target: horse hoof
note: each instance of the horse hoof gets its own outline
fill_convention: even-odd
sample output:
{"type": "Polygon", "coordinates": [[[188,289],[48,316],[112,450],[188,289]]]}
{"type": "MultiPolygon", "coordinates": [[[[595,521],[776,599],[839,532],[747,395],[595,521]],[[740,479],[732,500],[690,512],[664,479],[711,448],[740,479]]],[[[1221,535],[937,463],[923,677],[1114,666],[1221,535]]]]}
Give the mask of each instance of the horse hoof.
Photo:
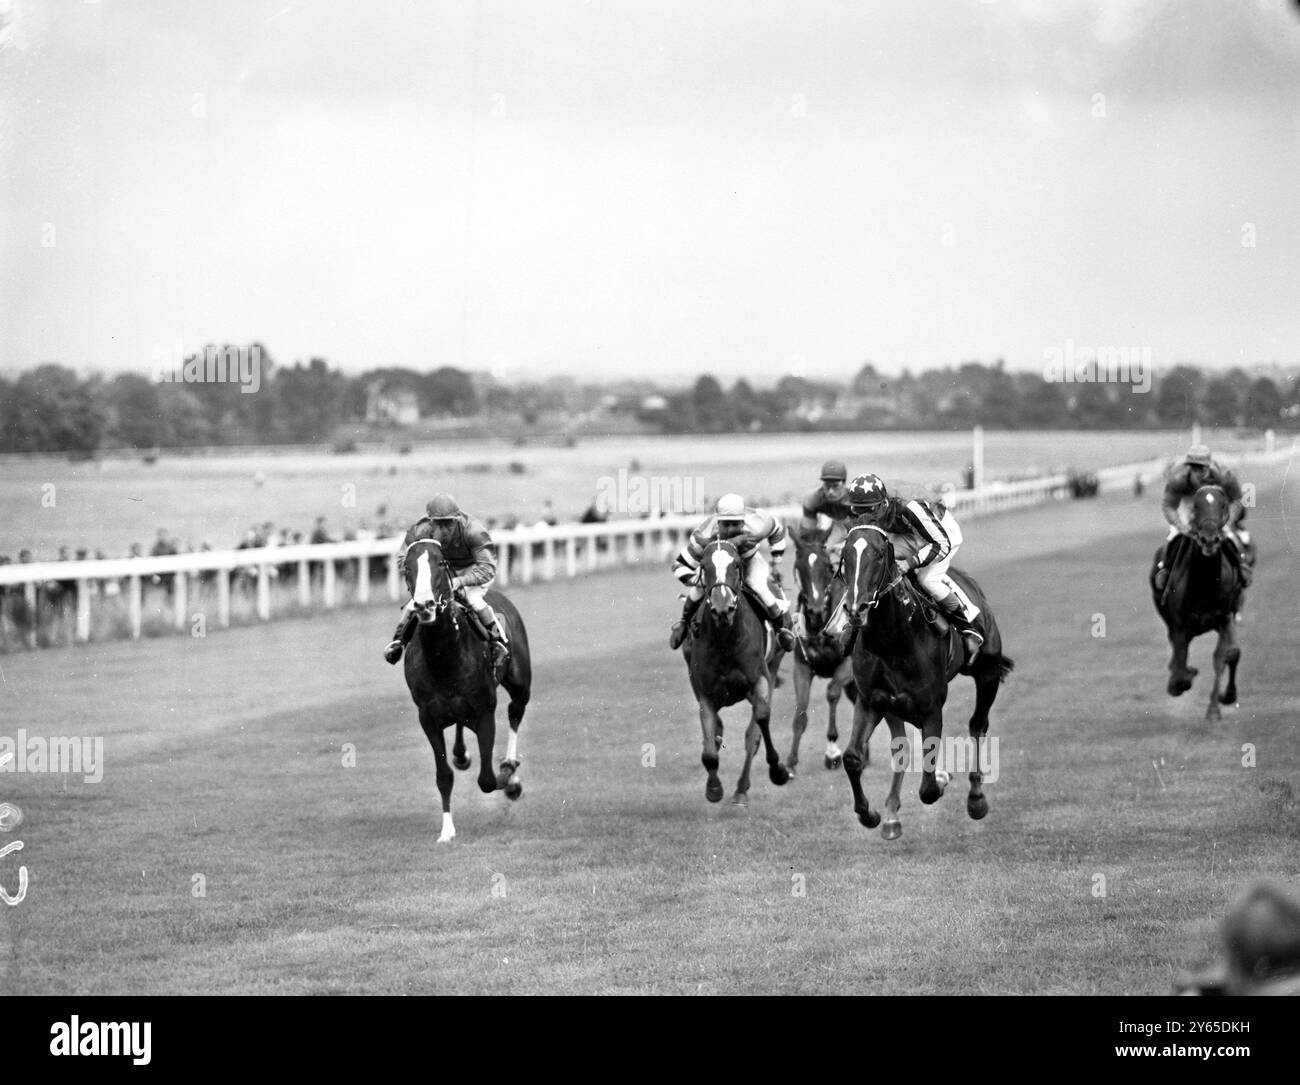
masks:
{"type": "Polygon", "coordinates": [[[460,758],[453,757],[453,761],[452,762],[455,769],[463,771],[469,769],[471,766],[471,761],[468,757],[460,758]]]}
{"type": "Polygon", "coordinates": [[[881,830],[883,838],[887,840],[894,840],[900,838],[903,831],[901,821],[895,820],[884,822],[883,826],[881,830]]]}
{"type": "Polygon", "coordinates": [[[747,807],[748,803],[748,798],[747,793],[743,792],[737,791],[733,796],[731,801],[733,805],[741,807],[747,807]]]}
{"type": "Polygon", "coordinates": [[[984,797],[980,796],[981,797],[968,799],[967,806],[968,815],[975,820],[981,820],[987,815],[989,808],[988,800],[984,797]]]}
{"type": "Polygon", "coordinates": [[[518,800],[523,795],[523,788],[522,783],[517,780],[512,780],[506,785],[504,789],[506,797],[512,801],[518,800]]]}
{"type": "Polygon", "coordinates": [[[1185,678],[1171,678],[1167,686],[1167,691],[1170,696],[1178,697],[1192,688],[1192,680],[1185,678]]]}
{"type": "Polygon", "coordinates": [[[830,757],[826,757],[824,760],[825,768],[828,770],[835,770],[841,768],[843,759],[842,756],[830,757]]]}
{"type": "Polygon", "coordinates": [[[870,810],[863,812],[858,812],[858,817],[861,824],[869,829],[873,829],[880,825],[881,819],[880,814],[870,810]]]}
{"type": "Polygon", "coordinates": [[[1221,711],[1216,703],[1211,703],[1205,715],[1205,720],[1212,722],[1217,722],[1221,720],[1221,711]]]}
{"type": "Polygon", "coordinates": [[[444,832],[439,835],[436,842],[440,844],[451,842],[455,836],[454,832],[446,833],[448,832],[444,832]]]}
{"type": "Polygon", "coordinates": [[[785,785],[791,777],[791,772],[783,765],[779,763],[769,766],[769,778],[774,785],[781,786],[785,785]]]}
{"type": "Polygon", "coordinates": [[[720,781],[708,781],[706,784],[705,794],[708,801],[712,803],[716,803],[721,801],[724,794],[724,790],[720,781]]]}
{"type": "Polygon", "coordinates": [[[1220,696],[1220,703],[1226,705],[1230,705],[1234,707],[1239,707],[1236,691],[1226,692],[1220,696]]]}

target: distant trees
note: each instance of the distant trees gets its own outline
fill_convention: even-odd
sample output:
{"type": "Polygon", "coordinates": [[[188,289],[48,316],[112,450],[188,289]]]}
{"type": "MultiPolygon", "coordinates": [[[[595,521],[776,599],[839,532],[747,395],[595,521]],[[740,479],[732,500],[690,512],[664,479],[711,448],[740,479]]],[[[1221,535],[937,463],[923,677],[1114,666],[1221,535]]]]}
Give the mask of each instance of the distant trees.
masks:
{"type": "MultiPolygon", "coordinates": [[[[394,405],[421,417],[462,418],[487,416],[529,426],[598,415],[604,404],[617,403],[630,420],[665,433],[721,433],[782,430],[964,428],[977,424],[1000,428],[1114,428],[1148,426],[1300,427],[1300,376],[1281,384],[1267,375],[1253,376],[1241,369],[1206,373],[1186,363],[1156,375],[1144,389],[1125,382],[1045,379],[1039,372],[1008,372],[1000,360],[991,365],[972,361],[953,367],[887,377],[866,361],[846,384],[790,374],[761,389],[743,377],[727,388],[714,374],[702,373],[687,390],[661,392],[653,381],[637,381],[635,391],[612,394],[609,386],[560,378],[510,385],[447,365],[425,372],[389,366],[349,377],[318,357],[279,368],[260,343],[241,349],[256,352],[259,373],[252,386],[237,381],[163,380],[138,373],[82,378],[65,365],[45,364],[11,378],[0,377],[0,452],[57,451],[87,456],[103,445],[139,449],[220,444],[328,443],[341,425],[366,423],[370,407],[381,406],[369,420],[395,425],[394,405]]],[[[234,347],[209,346],[204,352],[235,351],[234,347]]]]}

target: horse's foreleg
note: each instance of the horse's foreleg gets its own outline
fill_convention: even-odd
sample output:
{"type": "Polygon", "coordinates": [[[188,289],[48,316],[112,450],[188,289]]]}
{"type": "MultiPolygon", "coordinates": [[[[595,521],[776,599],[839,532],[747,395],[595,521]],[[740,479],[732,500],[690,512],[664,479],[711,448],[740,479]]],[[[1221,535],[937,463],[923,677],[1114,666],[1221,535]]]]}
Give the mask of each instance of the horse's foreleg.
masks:
{"type": "Polygon", "coordinates": [[[974,749],[971,753],[973,767],[969,774],[970,787],[967,804],[968,815],[975,820],[982,819],[988,813],[988,803],[982,789],[984,775],[981,760],[989,723],[988,713],[997,695],[999,683],[995,674],[976,678],[976,702],[969,726],[974,749]]]}
{"type": "Polygon", "coordinates": [[[1231,614],[1226,623],[1218,629],[1218,640],[1213,654],[1214,682],[1210,694],[1206,715],[1207,720],[1216,721],[1221,718],[1220,703],[1232,704],[1236,702],[1235,669],[1241,652],[1235,643],[1235,628],[1231,614]],[[1231,666],[1231,670],[1228,688],[1221,693],[1221,680],[1225,666],[1231,666]]]}
{"type": "Polygon", "coordinates": [[[942,739],[942,709],[936,709],[921,723],[922,743],[922,776],[919,792],[920,800],[927,805],[935,802],[943,795],[950,778],[946,768],[942,763],[943,758],[942,739]]]}
{"type": "Polygon", "coordinates": [[[707,774],[705,797],[710,802],[720,802],[724,793],[723,786],[718,776],[719,760],[719,742],[720,722],[717,712],[704,698],[698,702],[702,733],[702,755],[701,760],[707,774]]]}
{"type": "Polygon", "coordinates": [[[481,791],[490,793],[504,786],[504,782],[493,772],[492,761],[495,740],[495,709],[482,712],[475,727],[480,756],[480,767],[477,781],[481,791]]]}
{"type": "Polygon", "coordinates": [[[892,712],[885,716],[890,733],[890,762],[892,773],[890,789],[885,802],[882,829],[882,836],[888,840],[896,839],[903,834],[900,817],[901,799],[901,789],[905,774],[910,765],[910,750],[904,721],[892,712]]]}
{"type": "Polygon", "coordinates": [[[452,762],[455,768],[463,771],[470,768],[471,762],[467,755],[463,734],[464,729],[463,723],[457,722],[455,730],[455,738],[452,753],[452,762]]]}
{"type": "MultiPolygon", "coordinates": [[[[824,759],[825,767],[829,770],[838,769],[842,763],[843,751],[838,744],[838,733],[836,719],[840,701],[845,690],[853,681],[851,659],[846,658],[839,665],[829,680],[826,693],[828,709],[827,743],[824,759]]],[[[865,760],[869,764],[869,751],[865,760]]]]}
{"type": "Polygon", "coordinates": [[[757,725],[762,737],[771,782],[778,786],[786,784],[790,777],[789,771],[781,761],[770,732],[771,696],[771,687],[767,677],[760,677],[752,689],[749,698],[752,708],[751,723],[757,725]]]}
{"type": "Polygon", "coordinates": [[[1170,675],[1166,691],[1172,696],[1178,696],[1190,689],[1197,671],[1187,665],[1189,639],[1180,631],[1176,632],[1170,631],[1169,638],[1172,649],[1172,657],[1169,665],[1170,675]]]}
{"type": "Polygon", "coordinates": [[[787,767],[791,776],[796,774],[800,742],[807,725],[812,675],[809,665],[796,653],[794,657],[793,670],[796,705],[792,725],[792,742],[787,760],[787,767]]]}
{"type": "Polygon", "coordinates": [[[508,707],[508,717],[509,725],[506,756],[500,764],[497,780],[499,785],[505,792],[508,799],[517,800],[523,793],[522,783],[519,778],[518,730],[525,705],[511,700],[508,707]]]}
{"type": "Polygon", "coordinates": [[[866,750],[870,735],[881,717],[880,713],[866,703],[866,698],[860,696],[854,705],[854,724],[848,747],[843,757],[843,765],[852,789],[854,801],[854,810],[862,824],[868,828],[876,828],[880,823],[880,815],[871,810],[861,785],[861,775],[866,762],[866,750]]]}
{"type": "Polygon", "coordinates": [[[421,709],[419,714],[422,727],[431,744],[435,756],[437,785],[441,797],[442,809],[442,823],[438,843],[450,842],[456,835],[451,810],[451,797],[454,785],[454,773],[448,761],[445,738],[442,726],[425,709],[421,709]]]}

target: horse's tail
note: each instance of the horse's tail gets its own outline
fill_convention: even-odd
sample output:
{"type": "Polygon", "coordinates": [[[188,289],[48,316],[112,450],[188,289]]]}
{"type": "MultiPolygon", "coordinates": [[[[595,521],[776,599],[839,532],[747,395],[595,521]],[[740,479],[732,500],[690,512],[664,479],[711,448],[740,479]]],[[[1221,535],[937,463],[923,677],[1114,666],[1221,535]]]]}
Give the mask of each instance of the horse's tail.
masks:
{"type": "Polygon", "coordinates": [[[995,655],[978,655],[972,665],[972,670],[976,678],[985,677],[994,677],[999,684],[1005,681],[1014,669],[1016,663],[1009,657],[999,653],[995,655]]]}

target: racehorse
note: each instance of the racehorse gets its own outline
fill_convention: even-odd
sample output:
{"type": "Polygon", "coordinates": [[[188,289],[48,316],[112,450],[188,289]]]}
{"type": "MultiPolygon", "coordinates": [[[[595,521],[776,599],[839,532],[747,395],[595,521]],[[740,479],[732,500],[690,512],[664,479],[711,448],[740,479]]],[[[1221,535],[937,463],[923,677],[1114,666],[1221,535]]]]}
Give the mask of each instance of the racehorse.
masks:
{"type": "Polygon", "coordinates": [[[1215,630],[1219,637],[1213,654],[1214,676],[1206,717],[1209,721],[1221,718],[1220,703],[1233,704],[1237,701],[1236,672],[1241,655],[1235,636],[1235,615],[1240,608],[1244,587],[1239,571],[1223,546],[1223,530],[1230,514],[1230,502],[1224,490],[1216,485],[1204,485],[1192,497],[1188,534],[1177,536],[1169,542],[1168,576],[1163,590],[1156,588],[1154,564],[1149,576],[1155,607],[1166,625],[1172,652],[1167,692],[1176,697],[1189,690],[1198,671],[1186,663],[1191,640],[1204,633],[1215,630]],[[1225,664],[1228,670],[1228,683],[1221,693],[1221,680],[1225,664]]]}
{"type": "Polygon", "coordinates": [[[424,731],[435,755],[437,785],[442,799],[442,823],[438,843],[448,842],[456,836],[450,805],[455,776],[448,762],[444,730],[451,725],[457,726],[453,754],[457,769],[469,768],[462,731],[467,727],[476,734],[480,753],[479,786],[484,793],[502,789],[511,801],[521,797],[523,789],[518,776],[518,730],[531,694],[531,661],[526,629],[515,606],[500,592],[489,589],[484,596],[499,617],[511,646],[508,659],[501,675],[493,674],[491,642],[478,629],[473,610],[455,597],[451,584],[453,574],[437,540],[425,539],[410,544],[403,561],[405,578],[415,604],[418,626],[405,655],[405,676],[424,731]],[[498,682],[509,694],[508,717],[510,731],[506,757],[494,775],[491,765],[495,739],[498,682]]]}
{"type": "Polygon", "coordinates": [[[826,694],[828,709],[827,745],[824,760],[827,769],[838,769],[842,762],[843,752],[838,745],[837,710],[842,693],[847,693],[851,702],[856,699],[856,688],[853,682],[851,657],[843,651],[838,635],[826,631],[827,622],[838,609],[844,593],[844,583],[836,574],[837,552],[820,543],[795,537],[795,573],[799,591],[797,603],[803,626],[792,654],[796,705],[792,724],[793,738],[786,764],[791,776],[796,774],[800,742],[808,722],[808,708],[813,677],[828,679],[826,694]]]}
{"type": "Polygon", "coordinates": [[[890,726],[893,780],[885,805],[882,835],[888,840],[900,837],[899,798],[908,750],[905,721],[921,729],[923,751],[920,799],[930,805],[943,795],[950,776],[941,766],[943,711],[950,681],[960,672],[973,677],[977,702],[970,722],[968,815],[977,820],[988,814],[979,754],[989,726],[988,714],[1001,683],[1015,666],[1003,653],[1000,632],[980,586],[968,575],[951,568],[948,576],[981,609],[985,642],[969,668],[964,666],[965,650],[958,631],[945,621],[939,628],[935,604],[901,572],[889,535],[874,525],[861,524],[850,527],[843,549],[842,574],[845,580],[845,604],[851,626],[856,632],[852,661],[857,693],[852,736],[843,761],[854,796],[854,809],[861,823],[871,829],[881,823],[881,815],[871,809],[860,785],[868,741],[882,716],[890,726]]]}
{"type": "Polygon", "coordinates": [[[746,699],[753,708],[745,738],[746,756],[733,800],[738,805],[747,805],[751,764],[761,735],[772,784],[785,785],[790,774],[781,762],[770,733],[772,679],[783,655],[765,619],[761,602],[749,596],[743,584],[743,562],[734,543],[714,539],[703,550],[700,566],[704,594],[683,646],[693,692],[698,702],[703,744],[702,763],[707,773],[705,795],[709,802],[719,802],[723,796],[723,786],[718,776],[719,758],[723,728],[719,710],[746,699]]]}

